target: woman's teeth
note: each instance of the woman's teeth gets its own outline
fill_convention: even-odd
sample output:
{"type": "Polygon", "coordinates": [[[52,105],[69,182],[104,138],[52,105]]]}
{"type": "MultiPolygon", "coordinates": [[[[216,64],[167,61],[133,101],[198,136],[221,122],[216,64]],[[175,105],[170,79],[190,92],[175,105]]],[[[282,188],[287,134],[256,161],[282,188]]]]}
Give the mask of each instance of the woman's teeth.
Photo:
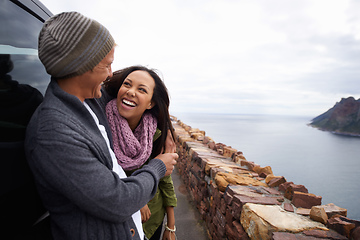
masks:
{"type": "Polygon", "coordinates": [[[123,99],[123,101],[122,102],[127,105],[133,107],[137,106],[136,105],[134,102],[126,100],[127,99],[123,99]]]}

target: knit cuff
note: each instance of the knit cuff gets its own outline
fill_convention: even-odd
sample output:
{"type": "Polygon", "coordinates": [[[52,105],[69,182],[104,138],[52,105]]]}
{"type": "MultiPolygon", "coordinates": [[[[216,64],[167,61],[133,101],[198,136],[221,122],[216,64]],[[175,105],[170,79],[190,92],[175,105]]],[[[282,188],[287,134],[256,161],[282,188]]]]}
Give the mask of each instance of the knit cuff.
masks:
{"type": "Polygon", "coordinates": [[[148,166],[150,166],[154,168],[158,171],[159,175],[160,178],[164,177],[166,172],[166,167],[163,161],[159,159],[153,159],[149,162],[148,166]]]}

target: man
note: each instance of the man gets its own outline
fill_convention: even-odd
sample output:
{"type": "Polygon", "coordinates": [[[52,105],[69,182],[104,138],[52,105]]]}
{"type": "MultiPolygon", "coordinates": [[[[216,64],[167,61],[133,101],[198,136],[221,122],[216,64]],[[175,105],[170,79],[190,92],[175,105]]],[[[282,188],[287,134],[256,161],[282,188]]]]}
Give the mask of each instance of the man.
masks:
{"type": "Polygon", "coordinates": [[[168,153],[159,155],[148,164],[128,178],[124,178],[122,169],[117,169],[116,159],[111,148],[111,135],[103,110],[96,98],[102,97],[101,84],[107,77],[112,75],[111,65],[114,58],[114,40],[106,28],[97,22],[76,12],[66,12],[54,16],[45,22],[39,36],[39,57],[48,72],[52,77],[43,101],[34,114],[28,126],[25,146],[27,158],[32,171],[41,197],[50,214],[53,239],[142,239],[143,235],[136,213],[154,196],[160,178],[171,173],[178,157],[177,153],[168,153]]]}

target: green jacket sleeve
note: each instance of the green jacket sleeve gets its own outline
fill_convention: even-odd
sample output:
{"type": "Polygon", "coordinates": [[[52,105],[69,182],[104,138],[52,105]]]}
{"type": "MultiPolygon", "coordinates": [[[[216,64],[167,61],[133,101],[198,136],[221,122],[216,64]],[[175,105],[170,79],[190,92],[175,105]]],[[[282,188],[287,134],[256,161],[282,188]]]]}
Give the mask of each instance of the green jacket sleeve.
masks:
{"type": "Polygon", "coordinates": [[[171,175],[161,178],[159,184],[159,189],[163,197],[163,205],[164,207],[171,206],[176,207],[177,205],[177,200],[171,175]]]}

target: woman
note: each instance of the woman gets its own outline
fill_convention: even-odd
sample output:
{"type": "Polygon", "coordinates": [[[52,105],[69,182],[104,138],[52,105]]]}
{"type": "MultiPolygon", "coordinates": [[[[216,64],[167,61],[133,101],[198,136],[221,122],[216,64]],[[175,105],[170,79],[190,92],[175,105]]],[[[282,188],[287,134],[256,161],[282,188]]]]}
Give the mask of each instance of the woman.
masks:
{"type": "MultiPolygon", "coordinates": [[[[107,93],[114,99],[109,102],[106,107],[106,112],[113,136],[114,150],[118,162],[128,175],[145,164],[150,159],[165,151],[170,152],[175,152],[174,136],[173,129],[168,111],[169,101],[167,90],[163,82],[154,70],[141,66],[132,66],[127,68],[114,72],[112,77],[104,82],[104,87],[107,93]]],[[[162,223],[166,212],[167,216],[167,223],[163,239],[175,239],[175,222],[174,211],[177,201],[171,176],[161,179],[155,197],[145,206],[141,210],[141,216],[145,235],[152,240],[159,239],[162,231],[162,223]]]]}

